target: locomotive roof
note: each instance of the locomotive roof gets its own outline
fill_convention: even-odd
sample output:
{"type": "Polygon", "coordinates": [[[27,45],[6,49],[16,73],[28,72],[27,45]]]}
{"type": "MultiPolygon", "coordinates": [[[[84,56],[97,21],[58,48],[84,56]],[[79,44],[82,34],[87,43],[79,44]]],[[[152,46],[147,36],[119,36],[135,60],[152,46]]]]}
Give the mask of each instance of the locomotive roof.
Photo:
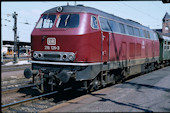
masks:
{"type": "MultiPolygon", "coordinates": [[[[129,19],[124,19],[119,17],[112,14],[107,13],[97,9],[90,7],[79,5],[73,6],[68,5],[64,6],[59,6],[62,7],[62,11],[60,12],[69,12],[67,13],[76,12],[83,12],[96,14],[102,16],[116,20],[124,23],[138,27],[141,27],[148,30],[152,30],[148,28],[149,27],[144,26],[139,23],[129,19]]],[[[55,13],[58,11],[56,11],[58,7],[53,7],[55,8],[52,8],[44,12],[43,14],[55,13]]]]}

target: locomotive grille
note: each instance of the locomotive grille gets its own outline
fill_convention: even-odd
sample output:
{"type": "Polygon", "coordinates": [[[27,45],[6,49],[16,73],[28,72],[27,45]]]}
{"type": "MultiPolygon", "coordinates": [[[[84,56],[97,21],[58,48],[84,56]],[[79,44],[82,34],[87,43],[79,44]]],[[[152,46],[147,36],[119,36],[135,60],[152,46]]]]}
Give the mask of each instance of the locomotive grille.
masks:
{"type": "Polygon", "coordinates": [[[44,54],[44,58],[60,58],[60,55],[58,54],[44,54]]]}

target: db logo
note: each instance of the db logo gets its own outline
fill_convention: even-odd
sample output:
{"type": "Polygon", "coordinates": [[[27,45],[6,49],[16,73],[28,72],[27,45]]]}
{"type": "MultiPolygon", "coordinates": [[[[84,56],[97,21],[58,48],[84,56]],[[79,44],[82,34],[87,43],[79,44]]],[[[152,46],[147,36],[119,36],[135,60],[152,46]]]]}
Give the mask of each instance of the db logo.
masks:
{"type": "Polygon", "coordinates": [[[47,38],[47,45],[56,45],[56,38],[47,38]]]}

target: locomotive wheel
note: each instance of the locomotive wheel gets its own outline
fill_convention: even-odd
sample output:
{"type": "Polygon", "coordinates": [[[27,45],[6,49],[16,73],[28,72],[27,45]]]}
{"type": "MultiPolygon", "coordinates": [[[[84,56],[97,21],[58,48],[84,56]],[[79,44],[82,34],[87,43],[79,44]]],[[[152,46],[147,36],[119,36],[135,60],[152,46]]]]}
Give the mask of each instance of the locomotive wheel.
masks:
{"type": "Polygon", "coordinates": [[[116,81],[114,73],[113,75],[112,73],[110,77],[111,81],[111,84],[116,84],[116,81]]]}
{"type": "Polygon", "coordinates": [[[96,77],[91,83],[91,85],[89,89],[90,92],[97,90],[101,87],[100,82],[98,79],[98,77],[96,77]]]}
{"type": "Polygon", "coordinates": [[[48,84],[49,80],[50,79],[45,78],[47,79],[44,79],[44,85],[43,83],[44,87],[44,93],[47,93],[51,91],[50,89],[51,89],[50,85],[48,84]]]}

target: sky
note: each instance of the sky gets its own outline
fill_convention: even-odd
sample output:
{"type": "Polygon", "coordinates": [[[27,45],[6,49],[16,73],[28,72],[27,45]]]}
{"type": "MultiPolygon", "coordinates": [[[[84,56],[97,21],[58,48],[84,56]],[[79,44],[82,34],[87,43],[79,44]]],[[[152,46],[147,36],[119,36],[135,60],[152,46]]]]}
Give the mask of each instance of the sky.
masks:
{"type": "Polygon", "coordinates": [[[14,20],[12,16],[12,15],[15,11],[18,14],[17,19],[17,34],[19,37],[19,41],[22,42],[30,42],[30,37],[36,23],[43,12],[54,7],[65,5],[67,5],[68,2],[70,4],[68,5],[82,4],[85,6],[92,7],[103,11],[120,17],[126,19],[130,19],[138,22],[145,26],[149,27],[152,29],[161,29],[162,27],[162,20],[166,12],[170,13],[170,3],[166,3],[166,4],[162,3],[162,1],[75,1],[77,2],[71,1],[56,1],[58,2],[52,1],[39,1],[35,2],[31,1],[15,2],[10,1],[12,2],[3,1],[2,3],[1,1],[1,36],[2,40],[9,41],[14,41],[14,31],[13,33],[14,20]]]}

